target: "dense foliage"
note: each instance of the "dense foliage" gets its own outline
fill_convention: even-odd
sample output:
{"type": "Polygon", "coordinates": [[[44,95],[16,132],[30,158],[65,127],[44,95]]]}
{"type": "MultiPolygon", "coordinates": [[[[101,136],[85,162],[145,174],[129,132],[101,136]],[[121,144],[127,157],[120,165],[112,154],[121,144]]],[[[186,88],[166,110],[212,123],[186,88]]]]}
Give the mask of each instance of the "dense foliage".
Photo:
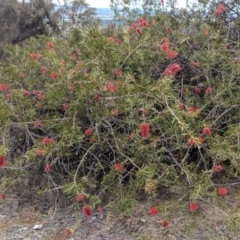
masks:
{"type": "Polygon", "coordinates": [[[124,28],[115,29],[112,25],[107,28],[74,29],[67,40],[55,37],[50,38],[42,36],[28,40],[24,47],[13,45],[6,45],[4,50],[6,55],[0,66],[1,77],[0,92],[0,127],[1,131],[0,164],[2,177],[1,188],[7,191],[14,189],[15,193],[20,195],[27,186],[33,194],[48,195],[64,192],[73,200],[78,195],[77,202],[87,196],[89,204],[93,206],[118,198],[117,205],[123,211],[130,209],[136,199],[142,193],[156,197],[160,188],[168,188],[170,192],[189,188],[190,200],[195,200],[215,188],[214,181],[221,182],[238,177],[240,172],[239,123],[240,82],[239,43],[239,21],[234,21],[231,26],[224,24],[230,10],[226,5],[217,5],[207,18],[200,12],[205,3],[199,5],[200,11],[162,12],[153,16],[141,17],[124,28]]]}

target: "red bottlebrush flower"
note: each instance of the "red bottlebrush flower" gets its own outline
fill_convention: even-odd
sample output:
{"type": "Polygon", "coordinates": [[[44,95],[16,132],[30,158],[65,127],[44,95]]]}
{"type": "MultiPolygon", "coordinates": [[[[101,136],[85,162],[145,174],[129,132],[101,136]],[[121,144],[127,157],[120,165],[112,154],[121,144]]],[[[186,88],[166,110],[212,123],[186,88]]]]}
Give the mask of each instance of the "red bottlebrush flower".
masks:
{"type": "Polygon", "coordinates": [[[42,142],[44,145],[48,145],[52,143],[53,141],[53,139],[49,137],[45,137],[42,141],[42,142]]]}
{"type": "Polygon", "coordinates": [[[164,73],[166,76],[175,76],[181,69],[180,65],[176,63],[174,63],[166,69],[164,73]]]}
{"type": "Polygon", "coordinates": [[[6,164],[6,156],[1,155],[0,158],[0,168],[4,168],[6,164]]]}
{"type": "Polygon", "coordinates": [[[224,4],[220,4],[217,9],[216,9],[214,13],[215,15],[219,15],[223,13],[225,10],[226,12],[226,8],[224,4]]]}
{"type": "Polygon", "coordinates": [[[108,91],[113,93],[114,92],[117,90],[117,87],[110,82],[108,82],[107,85],[107,89],[108,91]]]}
{"type": "Polygon", "coordinates": [[[93,132],[92,128],[87,128],[85,131],[85,135],[88,137],[92,136],[93,132]]]}
{"type": "Polygon", "coordinates": [[[49,49],[54,49],[54,47],[55,47],[53,42],[49,42],[48,41],[47,46],[49,49]]]}
{"type": "Polygon", "coordinates": [[[54,72],[51,73],[51,77],[54,81],[55,80],[58,78],[58,73],[54,72]]]}
{"type": "Polygon", "coordinates": [[[227,195],[228,191],[227,190],[225,187],[220,187],[218,190],[218,194],[219,196],[223,196],[227,195]]]}
{"type": "Polygon", "coordinates": [[[222,171],[225,169],[219,164],[215,164],[212,168],[212,173],[217,173],[222,171]]]}
{"type": "Polygon", "coordinates": [[[1,193],[0,196],[0,200],[2,200],[6,198],[6,195],[3,193],[1,193]]]}
{"type": "Polygon", "coordinates": [[[44,150],[42,149],[36,149],[36,152],[35,152],[37,156],[43,156],[44,154],[44,150]]]}
{"type": "Polygon", "coordinates": [[[80,202],[84,201],[85,197],[85,195],[81,193],[81,194],[76,195],[76,201],[78,202],[80,202]]]}
{"type": "Polygon", "coordinates": [[[181,101],[178,105],[178,106],[182,111],[184,108],[184,103],[181,103],[181,101]]]}
{"type": "Polygon", "coordinates": [[[133,138],[133,133],[129,133],[128,136],[128,138],[132,140],[133,138]]]}
{"type": "Polygon", "coordinates": [[[196,94],[200,94],[201,93],[201,89],[198,87],[194,87],[194,91],[196,94]]]}
{"type": "Polygon", "coordinates": [[[173,59],[176,58],[176,57],[179,53],[176,51],[169,51],[167,55],[167,56],[169,59],[173,59]]]}
{"type": "Polygon", "coordinates": [[[12,99],[12,95],[13,94],[9,93],[7,94],[6,95],[6,96],[8,100],[12,99]]]}
{"type": "Polygon", "coordinates": [[[41,55],[38,53],[31,53],[30,56],[32,59],[32,60],[37,61],[40,59],[41,55]]]}
{"type": "Polygon", "coordinates": [[[114,109],[112,110],[111,111],[111,115],[115,117],[116,117],[121,113],[123,112],[118,109],[114,109]]]}
{"type": "Polygon", "coordinates": [[[47,164],[45,167],[45,171],[48,172],[52,172],[53,170],[53,165],[51,164],[47,164]]]}
{"type": "Polygon", "coordinates": [[[98,213],[102,214],[103,212],[103,208],[100,206],[99,205],[97,209],[98,213]]]}
{"type": "Polygon", "coordinates": [[[162,227],[166,228],[167,226],[168,228],[169,222],[166,220],[162,220],[161,223],[162,227]]]}
{"type": "Polygon", "coordinates": [[[140,123],[141,136],[147,138],[149,137],[150,125],[149,123],[142,123],[141,125],[140,123]]]}
{"type": "Polygon", "coordinates": [[[199,66],[200,65],[196,62],[192,62],[190,63],[193,68],[198,68],[199,66]]]}
{"type": "Polygon", "coordinates": [[[116,171],[120,172],[123,171],[123,165],[120,163],[116,164],[115,167],[116,171]]]}
{"type": "Polygon", "coordinates": [[[199,210],[199,206],[198,203],[192,202],[191,204],[190,202],[190,207],[189,207],[191,212],[197,212],[199,210]]]}
{"type": "Polygon", "coordinates": [[[200,108],[195,106],[196,107],[187,107],[187,112],[190,113],[194,113],[199,114],[200,112],[200,108]]]}
{"type": "Polygon", "coordinates": [[[102,96],[98,95],[95,95],[94,98],[96,101],[101,101],[102,100],[102,96]]]}
{"type": "Polygon", "coordinates": [[[67,238],[71,237],[73,234],[73,230],[69,228],[66,228],[66,234],[67,238]]]}
{"type": "Polygon", "coordinates": [[[142,29],[139,27],[136,28],[136,32],[139,36],[142,32],[142,29]]]}
{"type": "Polygon", "coordinates": [[[114,71],[114,75],[115,77],[120,76],[122,75],[122,71],[117,69],[114,71]]]}
{"type": "Polygon", "coordinates": [[[199,145],[203,143],[204,141],[202,137],[198,137],[197,139],[192,139],[192,138],[188,141],[189,145],[193,146],[194,145],[199,144],[199,145]]]}
{"type": "Polygon", "coordinates": [[[77,54],[73,53],[71,56],[71,60],[74,60],[72,61],[76,60],[77,56],[77,54]]]}
{"type": "Polygon", "coordinates": [[[92,210],[91,206],[87,205],[88,206],[84,206],[82,210],[84,215],[87,217],[90,217],[92,214],[92,210]]]}
{"type": "Polygon", "coordinates": [[[24,78],[24,74],[22,72],[19,74],[19,78],[23,79],[24,78]]]}
{"type": "Polygon", "coordinates": [[[138,26],[141,27],[148,26],[148,21],[142,18],[139,18],[138,21],[138,26]]]}
{"type": "Polygon", "coordinates": [[[26,90],[24,90],[23,93],[24,96],[29,96],[30,94],[30,92],[26,90]]]}
{"type": "Polygon", "coordinates": [[[0,90],[2,91],[6,91],[8,88],[6,84],[0,84],[0,90]]]}
{"type": "Polygon", "coordinates": [[[45,75],[48,71],[48,69],[44,66],[41,67],[42,74],[44,74],[45,75]]]}
{"type": "Polygon", "coordinates": [[[157,215],[159,211],[157,207],[151,207],[148,212],[149,212],[150,215],[153,216],[157,215]]]}
{"type": "Polygon", "coordinates": [[[212,94],[213,90],[211,87],[208,87],[205,91],[206,94],[212,94]]]}
{"type": "Polygon", "coordinates": [[[141,110],[143,115],[146,115],[148,112],[149,111],[145,108],[142,108],[141,110]]]}
{"type": "Polygon", "coordinates": [[[209,28],[206,26],[205,26],[203,31],[205,36],[208,36],[209,34],[209,28]]]}
{"type": "Polygon", "coordinates": [[[94,137],[90,137],[89,140],[90,143],[94,143],[96,140],[94,137]]]}
{"type": "Polygon", "coordinates": [[[203,133],[208,136],[211,136],[212,134],[210,127],[204,127],[203,129],[203,133]]]}
{"type": "Polygon", "coordinates": [[[165,41],[161,46],[161,50],[165,52],[167,52],[169,49],[169,42],[167,42],[165,41]]]}
{"type": "Polygon", "coordinates": [[[39,121],[35,121],[37,122],[34,122],[34,128],[42,128],[43,127],[43,123],[39,121]]]}
{"type": "Polygon", "coordinates": [[[69,109],[70,105],[68,104],[63,104],[62,106],[65,112],[66,111],[69,109]]]}

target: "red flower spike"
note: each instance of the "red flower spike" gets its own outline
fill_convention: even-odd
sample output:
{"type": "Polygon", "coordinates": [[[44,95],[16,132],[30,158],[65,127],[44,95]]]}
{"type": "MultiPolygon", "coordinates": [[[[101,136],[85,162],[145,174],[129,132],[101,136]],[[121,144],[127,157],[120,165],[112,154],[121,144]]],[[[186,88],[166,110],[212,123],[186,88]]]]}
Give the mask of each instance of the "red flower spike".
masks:
{"type": "Polygon", "coordinates": [[[219,15],[223,13],[225,10],[226,12],[226,8],[224,4],[220,4],[217,9],[216,9],[214,13],[215,15],[219,15]]]}
{"type": "Polygon", "coordinates": [[[211,136],[212,135],[211,128],[209,127],[204,127],[203,129],[203,133],[208,136],[211,136]]]}
{"type": "Polygon", "coordinates": [[[0,91],[6,91],[8,88],[6,84],[0,84],[0,91]]]}
{"type": "Polygon", "coordinates": [[[228,191],[227,192],[227,188],[223,187],[220,187],[218,190],[218,194],[219,196],[223,196],[227,195],[228,191]]]}
{"type": "Polygon", "coordinates": [[[55,80],[58,78],[58,73],[54,72],[51,73],[51,77],[54,81],[55,80]]]}
{"type": "Polygon", "coordinates": [[[2,200],[6,198],[6,195],[3,193],[1,193],[0,196],[0,200],[2,200]]]}
{"type": "Polygon", "coordinates": [[[80,202],[84,201],[85,197],[85,195],[81,193],[81,194],[76,195],[76,201],[78,202],[80,202]]]}
{"type": "Polygon", "coordinates": [[[87,217],[90,217],[92,214],[92,210],[91,206],[87,205],[88,206],[84,206],[82,210],[84,215],[87,217]]]}
{"type": "Polygon", "coordinates": [[[85,131],[85,135],[88,137],[92,136],[93,132],[92,128],[87,128],[85,131]]]}
{"type": "Polygon", "coordinates": [[[201,89],[198,87],[194,87],[194,91],[196,94],[200,94],[201,93],[201,89]]]}
{"type": "Polygon", "coordinates": [[[150,128],[150,124],[148,123],[142,123],[141,125],[140,123],[141,136],[147,138],[148,138],[150,134],[149,135],[150,128]]]}
{"type": "Polygon", "coordinates": [[[139,35],[141,35],[142,31],[143,30],[139,27],[136,28],[136,33],[139,35]]]}
{"type": "Polygon", "coordinates": [[[48,69],[44,66],[41,67],[42,74],[46,75],[45,74],[47,73],[48,69]]]}
{"type": "Polygon", "coordinates": [[[165,41],[161,46],[161,50],[165,52],[167,52],[169,49],[169,43],[165,41]]]}
{"type": "Polygon", "coordinates": [[[51,164],[47,164],[45,167],[45,171],[49,173],[53,171],[53,165],[51,164]]]}
{"type": "Polygon", "coordinates": [[[153,216],[157,215],[159,211],[157,207],[151,207],[148,212],[149,212],[150,215],[153,216]]]}
{"type": "Polygon", "coordinates": [[[203,31],[205,36],[208,36],[209,34],[209,28],[206,26],[205,26],[203,31]]]}
{"type": "Polygon", "coordinates": [[[44,154],[44,150],[42,149],[37,149],[35,153],[36,153],[37,156],[43,156],[44,154]]]}
{"type": "Polygon", "coordinates": [[[172,59],[176,58],[179,53],[176,51],[169,51],[167,55],[168,58],[171,59],[172,59]]]}
{"type": "Polygon", "coordinates": [[[66,234],[67,238],[71,237],[73,234],[73,230],[69,228],[66,229],[66,234]]]}
{"type": "Polygon", "coordinates": [[[165,220],[161,221],[161,223],[162,227],[166,228],[167,226],[168,228],[169,222],[166,220],[165,220]]]}
{"type": "Polygon", "coordinates": [[[191,204],[190,202],[190,207],[189,207],[191,212],[197,212],[199,210],[199,206],[198,203],[192,202],[191,204]]]}
{"type": "Polygon", "coordinates": [[[54,47],[55,47],[53,42],[49,42],[48,41],[47,46],[49,49],[54,49],[54,47]]]}
{"type": "Polygon", "coordinates": [[[99,205],[97,209],[98,213],[103,214],[103,208],[100,206],[99,205]]]}
{"type": "Polygon", "coordinates": [[[120,163],[116,164],[115,167],[116,171],[120,172],[123,171],[123,165],[120,163]]]}
{"type": "Polygon", "coordinates": [[[6,164],[6,156],[1,155],[0,158],[0,168],[4,168],[6,164]]]}
{"type": "Polygon", "coordinates": [[[134,136],[133,133],[130,133],[126,136],[128,136],[128,138],[132,140],[134,136]]]}
{"type": "Polygon", "coordinates": [[[44,145],[48,145],[52,143],[53,141],[53,139],[49,137],[45,137],[42,141],[42,142],[44,145]]]}
{"type": "Polygon", "coordinates": [[[113,93],[114,92],[117,90],[117,87],[110,82],[108,82],[107,87],[107,89],[108,91],[113,93]]]}
{"type": "Polygon", "coordinates": [[[12,98],[12,94],[11,93],[7,93],[9,94],[6,94],[6,98],[9,100],[13,99],[12,98]]]}
{"type": "Polygon", "coordinates": [[[219,164],[215,164],[212,168],[212,173],[217,173],[222,171],[225,169],[219,164]]]}
{"type": "Polygon", "coordinates": [[[178,105],[179,109],[183,110],[184,108],[184,103],[181,103],[181,101],[178,105]]]}
{"type": "Polygon", "coordinates": [[[190,63],[193,68],[198,68],[199,66],[200,65],[196,62],[192,62],[190,63]]]}
{"type": "Polygon", "coordinates": [[[180,70],[181,72],[181,68],[179,64],[175,63],[172,64],[172,65],[167,68],[164,72],[165,75],[168,76],[175,76],[180,70]]]}
{"type": "Polygon", "coordinates": [[[96,101],[101,101],[102,99],[103,98],[99,95],[95,95],[94,98],[96,101]]]}
{"type": "Polygon", "coordinates": [[[70,105],[68,104],[63,104],[62,106],[65,112],[66,111],[69,109],[70,105]]]}
{"type": "Polygon", "coordinates": [[[205,91],[205,93],[210,95],[211,93],[212,95],[213,89],[210,87],[208,87],[205,91]]]}
{"type": "Polygon", "coordinates": [[[24,78],[24,74],[22,72],[19,74],[19,78],[23,79],[24,78]]]}
{"type": "Polygon", "coordinates": [[[34,122],[34,128],[38,128],[38,129],[43,127],[43,123],[39,121],[35,121],[37,122],[34,122]]]}
{"type": "Polygon", "coordinates": [[[31,60],[38,61],[40,57],[41,57],[39,53],[32,53],[31,52],[30,57],[33,59],[31,60]]]}

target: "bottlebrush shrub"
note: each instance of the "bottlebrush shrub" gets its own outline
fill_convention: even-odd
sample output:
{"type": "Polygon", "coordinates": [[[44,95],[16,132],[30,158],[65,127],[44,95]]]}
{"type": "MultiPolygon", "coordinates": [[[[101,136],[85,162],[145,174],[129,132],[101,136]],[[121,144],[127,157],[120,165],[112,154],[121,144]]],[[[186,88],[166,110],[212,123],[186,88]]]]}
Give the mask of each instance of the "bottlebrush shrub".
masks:
{"type": "Polygon", "coordinates": [[[174,20],[180,18],[185,12],[173,17],[167,14],[158,14],[152,22],[152,18],[134,21],[125,29],[107,31],[103,29],[73,30],[68,40],[44,37],[32,38],[22,47],[7,45],[5,49],[5,60],[0,64],[1,80],[0,97],[0,112],[1,144],[0,149],[8,149],[7,153],[0,151],[0,155],[6,156],[6,165],[0,170],[4,173],[6,168],[19,178],[23,175],[22,189],[28,178],[28,187],[39,194],[54,193],[60,189],[82,207],[82,203],[75,200],[78,193],[84,193],[88,205],[93,209],[104,201],[108,201],[110,194],[120,199],[117,205],[124,211],[132,207],[139,190],[156,197],[159,187],[164,186],[173,191],[177,188],[190,185],[192,198],[196,199],[210,189],[213,181],[211,168],[217,163],[223,167],[229,178],[240,174],[240,151],[238,146],[239,134],[239,88],[240,65],[233,62],[239,44],[233,39],[228,43],[229,31],[218,19],[213,13],[214,23],[208,18],[206,22],[197,13],[196,20],[189,28],[187,17],[182,17],[182,22],[174,20]],[[178,52],[174,59],[169,59],[161,47],[167,40],[170,49],[178,52]],[[172,74],[164,74],[172,66],[177,66],[177,70],[172,74]],[[116,170],[117,163],[123,166],[123,171],[116,170]],[[211,130],[211,134],[202,131],[206,126],[211,130]],[[140,26],[141,32],[136,30],[140,21],[145,24],[140,26]],[[210,86],[212,90],[211,95],[205,92],[210,86]],[[171,25],[170,31],[166,31],[166,23],[171,25]],[[198,94],[193,90],[197,87],[202,91],[198,94]],[[51,171],[45,171],[45,166],[51,166],[51,171]],[[53,44],[54,48],[49,49],[48,42],[53,44]],[[146,115],[141,109],[147,109],[146,115]],[[210,29],[206,36],[206,28],[210,29]]]}

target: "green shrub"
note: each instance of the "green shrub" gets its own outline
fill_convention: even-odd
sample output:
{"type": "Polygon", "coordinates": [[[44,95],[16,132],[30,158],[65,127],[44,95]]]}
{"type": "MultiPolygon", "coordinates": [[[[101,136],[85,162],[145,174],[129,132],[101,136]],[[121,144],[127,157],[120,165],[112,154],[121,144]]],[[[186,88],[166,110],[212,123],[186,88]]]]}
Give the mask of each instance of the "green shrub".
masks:
{"type": "Polygon", "coordinates": [[[24,188],[24,182],[34,193],[44,194],[62,191],[73,199],[77,194],[82,193],[89,198],[89,203],[94,206],[120,197],[117,204],[122,211],[128,211],[134,203],[134,199],[142,191],[156,197],[159,188],[166,187],[173,191],[188,187],[192,199],[197,199],[213,188],[215,172],[211,168],[218,163],[225,168],[224,177],[218,180],[223,181],[230,177],[238,176],[240,171],[239,128],[239,82],[240,66],[237,57],[239,53],[239,41],[228,37],[228,27],[207,22],[200,15],[189,29],[188,20],[188,13],[184,12],[177,19],[164,14],[146,20],[141,18],[129,27],[108,30],[102,29],[74,30],[67,41],[61,39],[42,37],[30,39],[24,48],[10,45],[5,47],[6,59],[1,65],[0,105],[1,139],[0,151],[2,155],[8,155],[3,185],[6,189],[10,178],[13,184],[19,184],[14,178],[20,179],[20,185],[24,188]]]}

